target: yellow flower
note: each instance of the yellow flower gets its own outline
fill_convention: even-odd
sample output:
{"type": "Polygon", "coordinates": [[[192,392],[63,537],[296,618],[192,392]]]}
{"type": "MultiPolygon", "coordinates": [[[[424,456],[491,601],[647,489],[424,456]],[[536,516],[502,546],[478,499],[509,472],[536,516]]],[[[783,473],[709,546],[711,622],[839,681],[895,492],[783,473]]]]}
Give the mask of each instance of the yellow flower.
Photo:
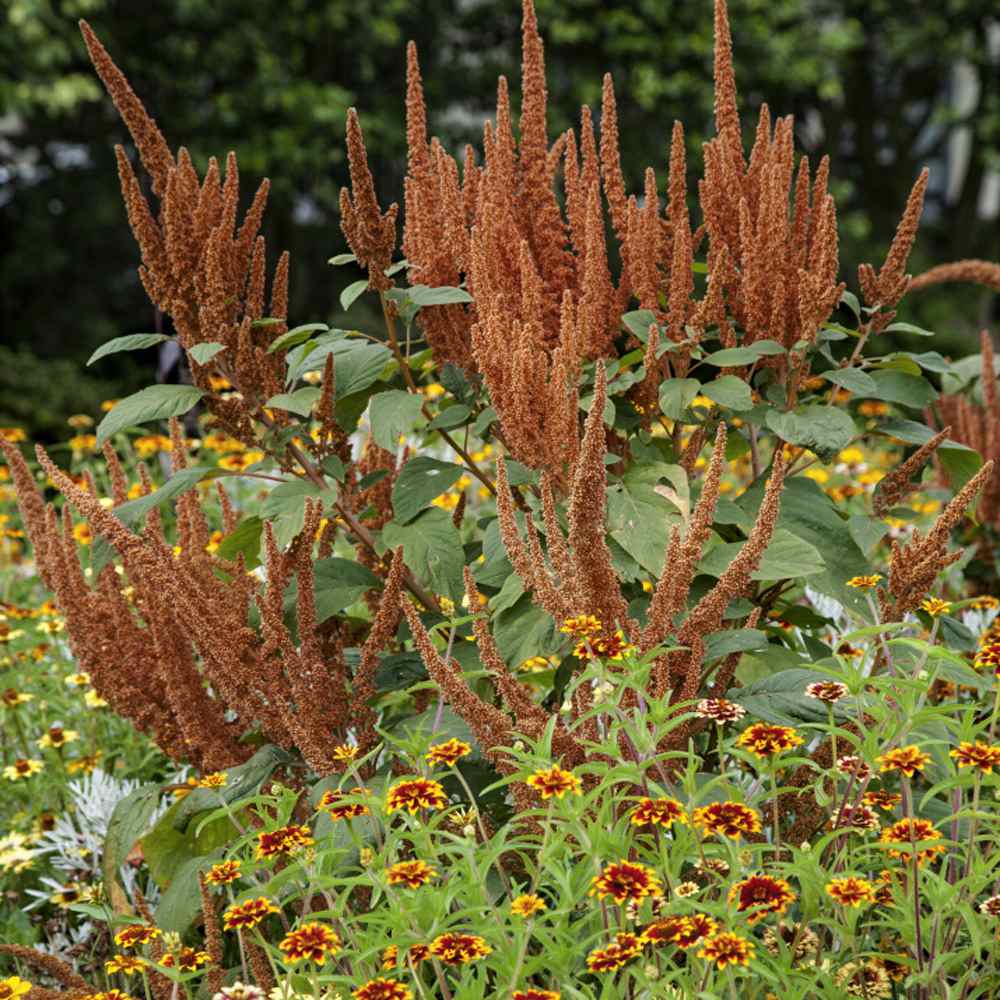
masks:
{"type": "Polygon", "coordinates": [[[834,879],[826,885],[826,893],[844,906],[859,907],[864,903],[870,903],[875,901],[874,885],[865,879],[853,877],[834,879]]]}
{"type": "Polygon", "coordinates": [[[0,1000],[14,1000],[28,992],[32,988],[32,984],[15,975],[0,980],[0,1000]]]}
{"type": "Polygon", "coordinates": [[[85,546],[91,544],[93,536],[89,525],[85,522],[79,522],[73,526],[72,533],[74,538],[78,544],[85,546]]]}
{"type": "Polygon", "coordinates": [[[44,769],[44,764],[41,760],[33,759],[25,759],[21,758],[16,760],[13,764],[6,766],[3,771],[3,776],[6,780],[11,781],[25,780],[38,773],[44,769]]]}
{"type": "Polygon", "coordinates": [[[872,574],[874,575],[857,576],[853,577],[847,581],[847,586],[857,589],[862,589],[867,590],[874,589],[883,578],[881,574],[872,574]]]}
{"type": "Polygon", "coordinates": [[[198,781],[198,787],[205,788],[218,788],[225,787],[228,780],[228,776],[226,772],[214,772],[202,776],[198,781]]]}
{"type": "Polygon", "coordinates": [[[93,426],[94,422],[93,418],[87,414],[72,414],[67,420],[67,424],[75,429],[85,429],[93,426]]]}
{"type": "Polygon", "coordinates": [[[526,783],[537,791],[543,800],[554,797],[560,799],[568,793],[573,794],[579,794],[582,786],[579,778],[571,772],[566,771],[553,764],[552,768],[539,770],[528,777],[526,783]]]}
{"type": "Polygon", "coordinates": [[[101,697],[95,690],[91,689],[86,692],[84,696],[84,700],[87,707],[94,708],[103,708],[108,706],[108,702],[101,697]]]}
{"type": "Polygon", "coordinates": [[[89,673],[85,672],[78,672],[68,675],[65,679],[64,683],[69,686],[76,686],[80,687],[87,686],[90,682],[91,678],[89,673]]]}
{"type": "Polygon", "coordinates": [[[876,758],[881,772],[898,771],[911,778],[917,773],[922,771],[931,758],[929,754],[922,752],[916,744],[890,750],[876,758]]]}
{"type": "Polygon", "coordinates": [[[547,908],[545,902],[538,896],[534,894],[523,894],[516,897],[511,903],[511,912],[515,915],[527,918],[532,916],[537,913],[543,911],[547,908]]]}
{"type": "Polygon", "coordinates": [[[146,964],[144,959],[134,956],[119,954],[105,962],[105,969],[108,974],[121,973],[127,976],[130,976],[143,970],[146,964]]]}
{"type": "Polygon", "coordinates": [[[924,599],[919,605],[920,609],[924,611],[932,617],[936,617],[942,614],[946,614],[951,611],[952,603],[936,598],[929,598],[924,599]]]}
{"type": "Polygon", "coordinates": [[[71,729],[66,729],[57,725],[53,725],[37,742],[39,747],[46,748],[58,749],[69,743],[74,742],[79,739],[79,733],[71,729]]]}

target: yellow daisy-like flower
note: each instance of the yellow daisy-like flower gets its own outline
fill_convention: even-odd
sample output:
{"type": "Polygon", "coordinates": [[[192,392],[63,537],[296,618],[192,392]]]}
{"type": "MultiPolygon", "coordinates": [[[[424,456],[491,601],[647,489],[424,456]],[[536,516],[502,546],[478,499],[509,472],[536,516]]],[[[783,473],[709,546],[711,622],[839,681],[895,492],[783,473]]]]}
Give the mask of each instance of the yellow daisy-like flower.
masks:
{"type": "Polygon", "coordinates": [[[511,913],[517,916],[528,918],[547,909],[545,902],[538,896],[534,894],[522,894],[513,899],[510,907],[511,913]]]}
{"type": "Polygon", "coordinates": [[[435,869],[422,860],[418,859],[409,861],[398,862],[387,869],[387,877],[390,885],[404,885],[412,889],[420,888],[439,874],[435,869]]]}
{"type": "Polygon", "coordinates": [[[99,695],[95,690],[91,689],[86,692],[84,696],[84,701],[87,707],[96,709],[103,708],[108,706],[108,702],[99,695]]]}
{"type": "Polygon", "coordinates": [[[936,617],[942,614],[946,614],[951,611],[952,606],[951,603],[937,598],[925,598],[919,605],[920,609],[932,617],[936,617]]]}
{"type": "Polygon", "coordinates": [[[555,764],[550,768],[536,771],[526,779],[526,783],[537,791],[543,800],[554,797],[560,799],[567,794],[579,794],[582,786],[579,778],[571,772],[563,770],[555,764]]]}
{"type": "Polygon", "coordinates": [[[589,894],[596,895],[600,900],[610,895],[617,903],[636,902],[648,896],[657,896],[662,894],[662,885],[653,871],[642,864],[623,860],[605,867],[599,875],[594,877],[589,894]]]}
{"type": "Polygon", "coordinates": [[[917,745],[910,745],[905,747],[893,749],[877,757],[881,772],[897,771],[911,778],[923,769],[930,760],[930,755],[921,751],[917,745]]]}
{"type": "Polygon", "coordinates": [[[294,963],[305,960],[318,964],[324,963],[328,955],[336,955],[341,947],[341,940],[338,935],[325,925],[317,922],[308,922],[288,933],[278,945],[287,962],[294,963]]]}
{"type": "Polygon", "coordinates": [[[485,957],[491,953],[492,949],[482,937],[458,932],[448,932],[438,936],[432,941],[429,947],[430,954],[446,965],[457,965],[466,964],[485,957]]]}
{"type": "Polygon", "coordinates": [[[352,996],[357,1000],[412,1000],[413,994],[409,988],[399,981],[381,977],[377,977],[352,990],[352,996]]]}
{"type": "Polygon", "coordinates": [[[386,800],[386,811],[390,814],[399,810],[405,810],[414,816],[421,808],[441,809],[447,804],[447,796],[442,785],[435,780],[422,778],[409,778],[396,783],[388,792],[386,800]]]}
{"type": "Polygon", "coordinates": [[[229,907],[223,914],[223,926],[228,930],[245,927],[249,928],[255,926],[266,918],[270,913],[279,913],[279,909],[268,897],[257,897],[229,907]]]}
{"type": "Polygon", "coordinates": [[[69,774],[84,773],[88,774],[93,773],[103,756],[103,752],[98,749],[91,753],[75,759],[66,762],[66,769],[69,774]]]}
{"type": "Polygon", "coordinates": [[[44,764],[41,760],[20,758],[15,760],[13,764],[6,766],[3,770],[3,775],[6,780],[13,781],[25,780],[40,772],[44,769],[44,764]]]}
{"type": "Polygon", "coordinates": [[[0,1000],[15,1000],[19,997],[24,995],[32,989],[32,984],[15,975],[0,980],[0,1000]]]}
{"type": "Polygon", "coordinates": [[[994,767],[1000,768],[1000,745],[992,745],[978,741],[974,743],[962,741],[957,749],[950,750],[950,756],[955,759],[959,768],[966,767],[974,767],[984,773],[991,773],[994,767]]]}
{"type": "Polygon", "coordinates": [[[69,675],[64,679],[64,683],[68,686],[84,687],[90,684],[91,678],[89,673],[85,672],[78,672],[69,675]]]}
{"type": "Polygon", "coordinates": [[[591,615],[579,615],[565,620],[560,627],[560,632],[581,638],[585,638],[597,634],[603,627],[599,619],[591,615]]]}
{"type": "Polygon", "coordinates": [[[872,575],[865,575],[853,577],[847,581],[847,586],[851,587],[855,589],[870,590],[876,588],[883,578],[881,574],[874,574],[872,575]]]}
{"type": "MultiPolygon", "coordinates": [[[[940,834],[931,821],[920,818],[905,818],[884,829],[880,838],[880,843],[897,845],[889,849],[890,856],[909,862],[912,857],[912,843],[940,840],[940,834]]],[[[936,856],[945,852],[944,845],[933,844],[917,850],[917,864],[921,866],[924,862],[932,861],[936,856]]]]}
{"type": "Polygon", "coordinates": [[[587,957],[586,962],[589,972],[612,972],[620,969],[640,953],[644,943],[641,937],[631,932],[618,932],[615,942],[603,948],[594,949],[587,957]]]}
{"type": "Polygon", "coordinates": [[[105,967],[105,971],[109,974],[119,973],[129,976],[142,972],[146,965],[145,960],[139,957],[129,955],[119,954],[114,956],[109,960],[104,963],[105,967]]]}
{"type": "Polygon", "coordinates": [[[463,741],[456,738],[452,738],[442,743],[430,746],[424,758],[433,765],[440,765],[452,768],[459,760],[472,752],[472,747],[463,741]]]}
{"type": "Polygon", "coordinates": [[[762,827],[760,817],[756,811],[742,804],[733,802],[718,802],[695,810],[692,817],[695,824],[699,826],[708,834],[725,836],[732,839],[737,839],[741,836],[760,832],[762,827]]]}
{"type": "Polygon", "coordinates": [[[721,971],[729,965],[748,965],[750,960],[754,955],[754,946],[749,940],[731,932],[720,932],[709,938],[697,953],[698,957],[714,963],[717,969],[721,971]]]}
{"type": "Polygon", "coordinates": [[[241,875],[241,862],[234,860],[228,860],[213,865],[205,874],[205,881],[209,884],[220,886],[230,884],[239,879],[241,875]]]}
{"type": "Polygon", "coordinates": [[[226,772],[212,772],[201,777],[198,781],[198,787],[203,788],[221,788],[226,786],[228,780],[228,776],[226,772]]]}
{"type": "Polygon", "coordinates": [[[116,933],[114,938],[115,944],[124,949],[129,949],[144,945],[161,936],[161,932],[158,928],[148,925],[134,924],[126,927],[116,933]]]}
{"type": "Polygon", "coordinates": [[[341,744],[334,747],[332,753],[333,760],[339,763],[350,763],[354,761],[358,755],[359,751],[359,747],[349,744],[341,744]]]}
{"type": "Polygon", "coordinates": [[[644,796],[629,814],[630,823],[635,826],[656,826],[668,829],[676,822],[687,823],[688,821],[681,803],[671,798],[660,798],[654,799],[644,796]]]}
{"type": "Polygon", "coordinates": [[[259,860],[292,853],[302,848],[312,846],[315,842],[308,827],[297,824],[290,824],[271,831],[264,831],[258,834],[258,844],[255,857],[259,860]]]}
{"type": "Polygon", "coordinates": [[[826,893],[843,906],[859,907],[864,903],[875,903],[875,886],[865,879],[854,877],[847,877],[831,880],[825,887],[826,893]]]}
{"type": "Polygon", "coordinates": [[[196,971],[209,963],[211,958],[208,952],[189,947],[183,947],[176,953],[170,952],[166,954],[159,960],[159,964],[167,968],[178,968],[184,972],[196,971]]]}
{"type": "Polygon", "coordinates": [[[746,728],[736,741],[736,745],[745,749],[759,758],[768,759],[782,752],[794,749],[804,743],[804,739],[798,735],[794,728],[764,723],[756,723],[746,728]]]}
{"type": "Polygon", "coordinates": [[[748,924],[753,925],[772,913],[783,914],[796,897],[787,881],[764,874],[756,874],[733,884],[728,893],[728,899],[730,903],[736,902],[737,912],[747,912],[748,924]]]}
{"type": "Polygon", "coordinates": [[[0,694],[0,703],[9,708],[13,708],[32,701],[34,696],[29,693],[20,692],[13,688],[8,688],[0,694]]]}
{"type": "Polygon", "coordinates": [[[69,743],[74,742],[79,739],[79,733],[71,729],[65,729],[60,726],[51,726],[47,732],[37,741],[39,747],[46,748],[58,749],[69,743]]]}

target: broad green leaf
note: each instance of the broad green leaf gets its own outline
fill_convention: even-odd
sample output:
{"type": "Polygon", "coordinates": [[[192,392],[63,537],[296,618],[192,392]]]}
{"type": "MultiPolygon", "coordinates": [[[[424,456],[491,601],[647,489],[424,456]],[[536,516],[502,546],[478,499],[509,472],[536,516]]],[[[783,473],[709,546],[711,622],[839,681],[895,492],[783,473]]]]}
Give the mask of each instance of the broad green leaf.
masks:
{"type": "Polygon", "coordinates": [[[411,433],[417,420],[421,415],[422,398],[417,394],[402,390],[390,390],[370,396],[369,409],[373,437],[379,446],[393,454],[397,451],[400,437],[411,433]]]}
{"type": "Polygon", "coordinates": [[[298,389],[291,393],[278,394],[272,397],[265,403],[266,407],[292,412],[303,417],[307,417],[321,397],[322,391],[320,387],[307,386],[298,389]]]}
{"type": "Polygon", "coordinates": [[[733,367],[751,364],[762,357],[777,355],[785,353],[785,348],[774,340],[764,339],[745,346],[724,349],[711,353],[701,360],[705,363],[719,367],[733,367]]]}
{"type": "Polygon", "coordinates": [[[427,426],[427,430],[446,430],[456,428],[467,423],[472,414],[472,410],[464,404],[457,404],[448,407],[440,412],[427,426]]]}
{"type": "Polygon", "coordinates": [[[413,685],[428,679],[427,671],[420,654],[414,651],[401,652],[403,653],[389,654],[381,657],[376,669],[375,684],[379,693],[406,689],[413,685]]]}
{"type": "Polygon", "coordinates": [[[245,560],[246,567],[249,571],[260,564],[259,556],[261,535],[263,530],[263,520],[254,514],[241,521],[231,533],[224,537],[216,551],[216,555],[222,559],[233,561],[242,553],[245,560]]]}
{"type": "MultiPolygon", "coordinates": [[[[979,454],[965,445],[947,438],[939,447],[936,453],[949,476],[953,489],[959,489],[982,467],[983,459],[979,454]]],[[[879,425],[876,433],[885,434],[911,444],[922,444],[934,437],[934,431],[925,424],[899,419],[892,419],[879,425]]]]}
{"type": "MultiPolygon", "coordinates": [[[[363,565],[353,560],[333,557],[319,560],[314,563],[314,585],[317,622],[322,622],[359,600],[367,591],[381,589],[382,581],[363,565]]],[[[297,580],[293,580],[288,589],[285,599],[286,611],[294,610],[297,594],[297,580]]]]}
{"type": "MultiPolygon", "coordinates": [[[[770,582],[786,579],[795,579],[822,573],[825,568],[822,557],[815,547],[785,529],[777,528],[761,560],[759,567],[751,576],[753,580],[770,582]]],[[[720,544],[711,549],[698,564],[698,572],[716,577],[720,577],[743,547],[743,542],[720,544]]]]}
{"type": "Polygon", "coordinates": [[[340,296],[340,303],[343,310],[348,311],[353,303],[368,289],[368,279],[364,279],[353,282],[342,290],[340,296]]]}
{"type": "Polygon", "coordinates": [[[332,331],[290,352],[288,356],[289,369],[287,384],[291,385],[308,371],[319,371],[323,369],[328,355],[334,355],[336,393],[338,402],[369,387],[377,381],[388,364],[393,360],[391,351],[385,346],[356,338],[349,338],[341,331],[332,331]]]}
{"type": "Polygon", "coordinates": [[[203,397],[203,391],[193,386],[181,385],[152,385],[121,400],[107,413],[98,426],[96,433],[98,447],[115,434],[129,427],[155,420],[164,420],[187,413],[203,397]]]}
{"type": "Polygon", "coordinates": [[[306,341],[315,333],[329,331],[327,324],[317,322],[298,326],[277,337],[268,347],[268,353],[273,353],[282,349],[286,350],[306,341]]]}
{"type": "Polygon", "coordinates": [[[201,911],[201,901],[198,874],[207,870],[219,858],[218,853],[205,856],[189,857],[175,872],[168,886],[162,893],[155,910],[156,926],[164,932],[184,935],[201,911]]]}
{"type": "Polygon", "coordinates": [[[224,344],[217,342],[204,342],[192,346],[187,352],[192,359],[199,365],[205,365],[220,352],[226,349],[224,344]]]}
{"type": "Polygon", "coordinates": [[[733,375],[725,375],[701,387],[701,393],[720,405],[736,411],[744,411],[753,408],[753,402],[750,389],[747,383],[733,375]]]}
{"type": "Polygon", "coordinates": [[[651,325],[656,325],[656,317],[651,310],[642,309],[627,313],[622,316],[622,323],[633,335],[643,343],[648,342],[649,329],[651,325]]]}
{"type": "Polygon", "coordinates": [[[402,544],[406,564],[422,583],[437,593],[458,601],[464,593],[462,577],[464,554],[460,536],[449,513],[439,508],[431,508],[424,511],[408,524],[391,521],[382,529],[382,541],[391,550],[402,544]]]}
{"type": "Polygon", "coordinates": [[[288,545],[303,528],[305,513],[306,499],[321,499],[326,507],[333,503],[337,495],[336,483],[329,483],[322,489],[316,484],[310,481],[294,479],[277,485],[264,500],[260,508],[260,514],[263,519],[271,522],[277,544],[282,548],[288,545]]]}
{"type": "Polygon", "coordinates": [[[881,520],[865,514],[857,514],[851,516],[848,522],[848,529],[852,538],[864,553],[868,554],[884,536],[888,530],[888,525],[881,520]]]}
{"type": "Polygon", "coordinates": [[[415,305],[421,307],[454,304],[469,303],[473,301],[472,296],[465,290],[460,288],[444,286],[433,287],[418,284],[410,287],[407,291],[410,301],[415,305]]]}
{"type": "MultiPolygon", "coordinates": [[[[779,671],[740,688],[731,688],[725,696],[741,705],[754,717],[773,724],[795,726],[805,722],[826,722],[828,717],[826,706],[821,702],[804,694],[807,684],[824,679],[824,675],[806,668],[794,668],[779,671]]],[[[834,716],[847,717],[846,699],[834,706],[834,716]]]]}
{"type": "Polygon", "coordinates": [[[100,359],[111,354],[128,351],[141,350],[155,345],[170,338],[162,334],[149,333],[127,335],[115,338],[96,349],[87,362],[88,367],[100,359]]]}
{"type": "Polygon", "coordinates": [[[493,630],[501,656],[514,671],[526,660],[535,656],[546,656],[556,651],[560,643],[553,620],[548,614],[535,606],[529,594],[523,594],[513,606],[495,615],[492,620],[493,630]]]}
{"type": "Polygon", "coordinates": [[[981,693],[990,690],[993,686],[990,674],[980,674],[962,657],[939,645],[933,645],[925,641],[916,639],[899,638],[888,640],[887,644],[897,662],[901,660],[909,666],[924,661],[924,668],[928,674],[933,674],[958,684],[974,688],[981,693]]]}
{"type": "Polygon", "coordinates": [[[670,420],[683,420],[685,415],[694,399],[698,394],[701,386],[697,379],[686,378],[674,378],[663,381],[659,388],[659,403],[662,411],[670,420]]]}
{"type": "Polygon", "coordinates": [[[126,525],[133,525],[142,520],[149,511],[171,500],[193,488],[200,482],[218,477],[225,474],[223,470],[216,467],[192,467],[175,472],[163,485],[151,493],[127,502],[111,510],[116,518],[126,525]]]}
{"type": "Polygon", "coordinates": [[[425,456],[418,456],[406,462],[393,485],[392,502],[395,520],[403,525],[411,520],[424,508],[453,485],[462,476],[463,466],[441,461],[425,456]]]}
{"type": "Polygon", "coordinates": [[[928,381],[921,376],[890,369],[872,371],[872,377],[878,387],[872,397],[889,402],[895,402],[912,408],[921,409],[937,399],[938,393],[928,381]]]}
{"type": "Polygon", "coordinates": [[[711,662],[734,653],[766,649],[769,644],[766,634],[756,629],[731,629],[714,633],[708,636],[702,662],[711,662]]]}
{"type": "Polygon", "coordinates": [[[831,460],[838,451],[846,447],[855,436],[855,426],[849,414],[838,407],[819,404],[812,404],[794,412],[768,411],[765,424],[785,442],[810,449],[826,461],[831,460]]]}
{"type": "Polygon", "coordinates": [[[103,849],[102,870],[105,883],[109,886],[120,881],[119,872],[133,846],[146,831],[150,820],[158,807],[160,796],[160,786],[155,783],[146,783],[137,788],[116,803],[109,820],[103,849]]]}
{"type": "Polygon", "coordinates": [[[848,307],[856,318],[860,318],[861,312],[860,302],[855,294],[845,289],[841,296],[840,304],[848,307]]]}
{"type": "Polygon", "coordinates": [[[688,501],[688,485],[686,476],[680,467],[661,463],[634,465],[620,481],[609,486],[607,492],[608,515],[607,522],[608,533],[634,559],[647,571],[658,577],[662,572],[670,529],[680,523],[679,507],[657,492],[657,484],[664,478],[682,503],[688,501]]]}
{"type": "Polygon", "coordinates": [[[834,384],[851,392],[870,396],[876,393],[877,385],[870,375],[856,368],[845,368],[843,369],[835,369],[822,373],[821,377],[834,384]]]}

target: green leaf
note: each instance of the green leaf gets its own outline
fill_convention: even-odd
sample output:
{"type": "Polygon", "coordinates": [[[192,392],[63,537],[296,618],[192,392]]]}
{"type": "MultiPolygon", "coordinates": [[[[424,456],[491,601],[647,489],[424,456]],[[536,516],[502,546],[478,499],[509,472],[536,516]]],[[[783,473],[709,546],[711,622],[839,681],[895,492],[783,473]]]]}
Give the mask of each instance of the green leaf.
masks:
{"type": "Polygon", "coordinates": [[[980,693],[990,690],[993,685],[989,674],[980,674],[960,656],[940,646],[916,639],[899,638],[888,640],[887,645],[893,652],[897,662],[901,660],[909,666],[924,660],[924,668],[927,672],[959,684],[974,688],[980,693]]]}
{"type": "Polygon", "coordinates": [[[206,856],[190,857],[174,872],[155,909],[156,926],[166,933],[184,934],[201,912],[200,886],[198,876],[199,872],[207,871],[218,857],[217,853],[206,856]]]}
{"type": "MultiPolygon", "coordinates": [[[[316,561],[314,565],[314,578],[316,613],[317,621],[322,622],[343,610],[360,599],[367,591],[381,589],[382,581],[363,565],[353,560],[333,557],[316,561]]],[[[286,610],[294,609],[297,592],[297,581],[293,581],[288,590],[285,601],[286,610]]]]}
{"type": "Polygon", "coordinates": [[[420,307],[464,303],[471,303],[474,298],[465,290],[457,287],[439,286],[433,287],[419,284],[410,287],[407,291],[410,301],[415,305],[420,307]]]}
{"type": "Polygon", "coordinates": [[[220,352],[226,349],[226,345],[218,342],[204,342],[194,345],[188,349],[188,354],[198,365],[205,365],[220,352]]]}
{"type": "MultiPolygon", "coordinates": [[[[779,671],[740,688],[732,688],[725,696],[743,706],[754,717],[773,724],[795,726],[805,722],[827,722],[827,709],[823,703],[804,694],[807,684],[824,679],[823,675],[806,668],[793,668],[779,671]]],[[[845,714],[841,703],[835,707],[835,714],[845,714]]]]}
{"type": "Polygon", "coordinates": [[[643,343],[648,342],[649,327],[656,324],[655,314],[650,310],[642,309],[626,313],[622,317],[622,323],[635,337],[643,343]]]}
{"type": "Polygon", "coordinates": [[[831,460],[837,452],[847,446],[855,435],[855,427],[850,415],[840,408],[819,404],[813,404],[794,412],[768,411],[765,424],[786,442],[813,450],[825,461],[831,460]]]}
{"type": "Polygon", "coordinates": [[[913,335],[925,337],[932,337],[936,335],[935,333],[906,322],[894,322],[885,328],[882,332],[887,333],[897,332],[900,333],[907,333],[913,335]]]}
{"type": "Polygon", "coordinates": [[[305,513],[305,504],[307,499],[321,499],[325,506],[333,503],[337,495],[336,483],[329,483],[323,488],[310,481],[295,479],[277,485],[264,500],[260,509],[261,518],[271,521],[277,543],[281,547],[286,547],[303,528],[305,513]]]}
{"type": "Polygon", "coordinates": [[[724,349],[711,353],[701,360],[705,363],[719,367],[733,367],[751,364],[761,357],[777,355],[785,353],[785,347],[774,340],[764,339],[745,346],[724,349]]]}
{"type": "Polygon", "coordinates": [[[855,294],[845,289],[841,296],[840,304],[848,307],[856,318],[860,318],[861,312],[860,302],[855,294]]]}
{"type": "Polygon", "coordinates": [[[393,485],[392,504],[396,521],[403,524],[411,520],[434,499],[450,488],[462,476],[463,466],[441,461],[425,456],[418,456],[406,462],[393,485]]]}
{"type": "Polygon", "coordinates": [[[141,350],[157,344],[170,338],[163,334],[147,333],[127,335],[115,338],[98,347],[87,362],[87,366],[91,365],[100,359],[111,354],[127,351],[141,350]]]}
{"type": "Polygon", "coordinates": [[[497,613],[492,620],[494,634],[501,657],[514,670],[527,659],[536,656],[545,656],[557,651],[559,640],[552,617],[534,605],[530,596],[524,593],[512,607],[497,613]]]}
{"type": "Polygon", "coordinates": [[[259,560],[260,542],[263,529],[263,520],[254,514],[240,521],[237,527],[220,542],[216,555],[222,559],[233,561],[242,553],[245,560],[246,567],[249,571],[260,564],[259,560]]]}
{"type": "Polygon", "coordinates": [[[298,389],[291,393],[279,394],[272,397],[265,403],[266,407],[284,410],[305,417],[309,416],[313,407],[320,399],[322,392],[321,387],[307,386],[298,389]]]}
{"type": "Polygon", "coordinates": [[[348,396],[365,390],[378,380],[386,366],[393,360],[391,351],[385,346],[360,339],[347,337],[343,331],[332,331],[288,354],[289,369],[286,383],[290,385],[308,371],[318,371],[323,369],[328,355],[333,354],[335,367],[336,397],[339,402],[348,396]]]}
{"type": "MultiPolygon", "coordinates": [[[[983,459],[979,454],[961,443],[948,439],[938,447],[937,454],[948,475],[954,489],[959,489],[982,467],[983,459]]],[[[924,424],[902,419],[893,419],[885,422],[877,428],[877,433],[884,434],[911,444],[922,444],[934,437],[934,431],[924,424]]]]}
{"type": "Polygon", "coordinates": [[[151,493],[127,502],[111,510],[115,517],[126,525],[133,525],[140,521],[153,509],[188,491],[204,480],[215,478],[225,474],[223,470],[216,467],[192,467],[175,472],[163,485],[151,493]]]}
{"type": "Polygon", "coordinates": [[[429,508],[407,524],[391,521],[382,530],[382,541],[391,550],[402,544],[406,564],[422,583],[437,593],[445,595],[454,600],[460,600],[464,592],[462,576],[464,554],[459,533],[452,522],[450,514],[438,508],[429,508]]]}
{"type": "Polygon", "coordinates": [[[357,298],[367,290],[368,286],[368,279],[363,279],[354,282],[347,286],[341,291],[340,298],[340,303],[343,310],[348,311],[357,298]]]}
{"type": "Polygon", "coordinates": [[[153,385],[122,399],[108,412],[97,427],[97,446],[101,447],[111,436],[131,426],[155,420],[162,420],[187,413],[203,396],[202,390],[187,385],[153,385]]]}
{"type": "Polygon", "coordinates": [[[472,411],[469,407],[463,404],[455,404],[441,411],[428,425],[427,430],[446,430],[464,425],[470,418],[472,411]]]}
{"type": "Polygon", "coordinates": [[[937,399],[938,393],[928,381],[921,376],[890,369],[873,371],[872,377],[876,384],[876,392],[871,396],[884,401],[897,403],[910,407],[921,409],[937,399]]]}
{"type": "Polygon", "coordinates": [[[851,516],[848,522],[848,528],[852,538],[864,553],[868,554],[884,536],[888,530],[888,525],[879,519],[863,514],[857,514],[851,516]]]}
{"type": "Polygon", "coordinates": [[[354,253],[341,253],[328,259],[328,264],[335,266],[340,266],[356,262],[357,259],[354,253]]]}
{"type": "MultiPolygon", "coordinates": [[[[764,553],[758,568],[751,576],[753,580],[770,582],[786,579],[793,579],[815,575],[824,571],[825,567],[821,554],[815,547],[785,529],[776,528],[770,543],[764,553]]],[[[714,546],[699,562],[698,571],[716,577],[720,577],[743,547],[743,541],[714,546]]]]}
{"type": "Polygon", "coordinates": [[[756,629],[731,629],[714,633],[708,636],[705,651],[702,662],[707,663],[738,652],[745,652],[766,649],[769,644],[766,634],[756,629]]]}
{"type": "Polygon", "coordinates": [[[610,485],[607,491],[608,514],[607,519],[608,532],[615,541],[646,570],[658,577],[662,572],[670,529],[680,523],[681,515],[679,508],[657,492],[659,480],[666,479],[670,485],[666,488],[673,491],[682,503],[688,502],[688,479],[680,467],[661,463],[635,465],[628,470],[620,482],[610,485]]]}
{"type": "Polygon", "coordinates": [[[835,369],[822,373],[821,377],[837,386],[845,389],[850,392],[870,396],[876,393],[877,385],[870,375],[858,369],[852,368],[835,369]]]}
{"type": "Polygon", "coordinates": [[[419,653],[411,651],[382,656],[376,669],[375,684],[379,693],[406,689],[428,679],[426,667],[419,653]]]}
{"type": "Polygon", "coordinates": [[[133,847],[147,829],[150,819],[156,810],[160,799],[160,786],[155,783],[145,783],[118,801],[113,810],[108,825],[103,849],[102,868],[105,883],[109,886],[119,881],[119,871],[133,847]]]}
{"type": "Polygon", "coordinates": [[[400,437],[410,433],[421,414],[422,398],[417,394],[402,390],[390,390],[373,395],[370,400],[370,421],[375,442],[382,448],[392,453],[397,451],[400,437]]]}
{"type": "Polygon", "coordinates": [[[663,381],[659,388],[659,404],[662,412],[671,420],[682,420],[701,387],[697,379],[683,378],[674,378],[663,381]]]}
{"type": "Polygon", "coordinates": [[[725,375],[701,387],[701,392],[710,399],[719,404],[733,410],[742,411],[749,410],[754,406],[749,385],[738,377],[731,375],[725,375]]]}
{"type": "Polygon", "coordinates": [[[329,330],[327,324],[317,322],[298,326],[277,337],[268,347],[267,352],[273,353],[283,349],[288,349],[306,341],[316,332],[325,332],[329,330]]]}

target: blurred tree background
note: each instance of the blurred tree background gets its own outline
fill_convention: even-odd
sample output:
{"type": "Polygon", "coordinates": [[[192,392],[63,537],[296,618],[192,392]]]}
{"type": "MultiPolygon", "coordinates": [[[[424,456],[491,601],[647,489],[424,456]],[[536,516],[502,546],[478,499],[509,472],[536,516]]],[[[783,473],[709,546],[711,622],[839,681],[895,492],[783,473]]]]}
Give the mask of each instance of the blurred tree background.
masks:
{"type": "MultiPolygon", "coordinates": [[[[502,71],[516,84],[520,64],[519,0],[384,0],[368,5],[336,0],[0,0],[0,330],[0,424],[18,422],[41,434],[52,433],[70,411],[95,412],[99,399],[149,383],[154,357],[118,354],[85,373],[82,367],[95,346],[119,334],[153,331],[156,321],[135,274],[138,257],[120,200],[112,147],[128,136],[89,65],[75,20],[87,18],[174,145],[187,144],[200,170],[209,155],[236,149],[248,197],[262,175],[273,183],[265,230],[272,259],[280,247],[292,250],[292,321],[337,320],[339,288],[359,275],[325,262],[343,249],[336,197],[347,176],[342,132],[347,107],[359,107],[382,202],[401,199],[404,147],[405,42],[412,37],[419,47],[433,131],[449,146],[478,140],[502,71]]],[[[749,139],[760,103],[796,116],[798,147],[815,161],[828,151],[842,224],[842,268],[850,283],[858,262],[882,258],[919,167],[930,164],[933,178],[912,271],[962,257],[1000,258],[1000,8],[991,0],[729,0],[742,109],[749,139]]],[[[602,73],[613,72],[618,96],[625,167],[635,189],[649,163],[664,183],[671,124],[678,117],[686,124],[691,175],[698,170],[700,142],[711,128],[712,16],[709,0],[536,0],[548,55],[551,135],[577,121],[581,102],[599,108],[602,73]]],[[[976,329],[998,319],[996,297],[970,286],[941,286],[904,301],[903,317],[944,333],[939,349],[955,355],[974,349],[976,329]]]]}

